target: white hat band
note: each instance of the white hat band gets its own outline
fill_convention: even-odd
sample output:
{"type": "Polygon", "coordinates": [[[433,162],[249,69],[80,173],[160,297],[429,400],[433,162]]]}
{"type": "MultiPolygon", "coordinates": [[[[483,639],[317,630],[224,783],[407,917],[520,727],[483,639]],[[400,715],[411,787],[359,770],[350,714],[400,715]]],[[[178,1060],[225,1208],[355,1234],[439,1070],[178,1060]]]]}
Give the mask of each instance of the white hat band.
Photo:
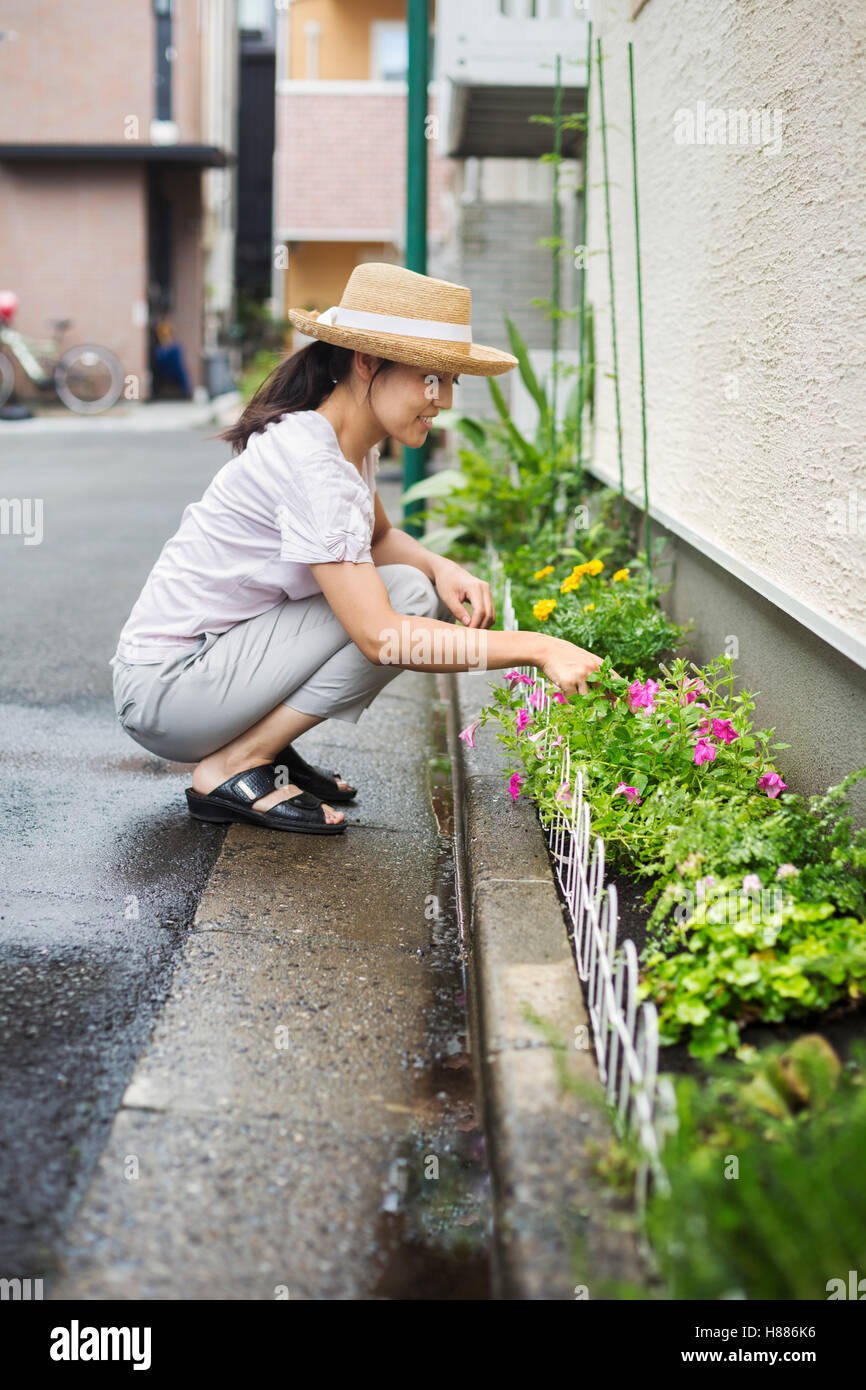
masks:
{"type": "Polygon", "coordinates": [[[422,339],[435,339],[472,343],[471,325],[395,316],[348,309],[335,305],[318,315],[316,322],[320,324],[382,331],[422,339]]]}

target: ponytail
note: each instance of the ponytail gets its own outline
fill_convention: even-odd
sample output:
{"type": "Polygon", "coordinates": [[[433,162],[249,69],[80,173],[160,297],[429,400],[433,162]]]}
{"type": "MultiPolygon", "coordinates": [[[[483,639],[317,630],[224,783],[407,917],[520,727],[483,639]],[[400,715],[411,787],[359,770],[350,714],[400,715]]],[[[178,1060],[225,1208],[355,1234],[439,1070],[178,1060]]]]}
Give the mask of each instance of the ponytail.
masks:
{"type": "MultiPolygon", "coordinates": [[[[286,413],[316,409],[333,390],[335,385],[348,378],[352,368],[355,350],[316,339],[283,358],[260,385],[235,423],[215,436],[232,444],[233,454],[239,454],[246,448],[249,438],[286,413]]],[[[389,359],[382,359],[367,388],[367,397],[374,379],[380,372],[394,365],[389,359]]]]}

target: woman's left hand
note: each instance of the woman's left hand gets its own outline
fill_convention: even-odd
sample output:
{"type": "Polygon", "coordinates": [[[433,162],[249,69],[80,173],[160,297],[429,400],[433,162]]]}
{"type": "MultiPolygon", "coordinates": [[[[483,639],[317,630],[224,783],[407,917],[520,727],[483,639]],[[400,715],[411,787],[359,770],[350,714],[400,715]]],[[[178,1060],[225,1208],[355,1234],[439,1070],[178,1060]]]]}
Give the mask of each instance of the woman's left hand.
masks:
{"type": "Polygon", "coordinates": [[[495,620],[495,612],[489,584],[479,579],[455,562],[443,557],[438,557],[434,579],[436,589],[443,601],[464,626],[476,628],[491,627],[495,620]],[[472,609],[471,616],[462,605],[468,600],[472,609]]]}

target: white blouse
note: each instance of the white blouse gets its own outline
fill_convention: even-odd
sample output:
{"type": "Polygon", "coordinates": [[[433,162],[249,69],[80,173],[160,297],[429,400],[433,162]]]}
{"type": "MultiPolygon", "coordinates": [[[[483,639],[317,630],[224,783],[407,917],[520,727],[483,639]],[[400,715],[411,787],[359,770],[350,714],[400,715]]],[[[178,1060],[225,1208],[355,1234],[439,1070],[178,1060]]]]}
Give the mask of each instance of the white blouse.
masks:
{"type": "Polygon", "coordinates": [[[288,599],[302,598],[321,591],[309,568],[311,564],[341,560],[372,564],[375,480],[380,450],[375,445],[363,458],[363,474],[342,454],[333,425],[320,411],[289,412],[249,438],[246,448],[218,471],[200,500],[185,507],[178,531],[164,546],[119,637],[115,658],[133,664],[159,663],[206,632],[221,632],[288,599]]]}

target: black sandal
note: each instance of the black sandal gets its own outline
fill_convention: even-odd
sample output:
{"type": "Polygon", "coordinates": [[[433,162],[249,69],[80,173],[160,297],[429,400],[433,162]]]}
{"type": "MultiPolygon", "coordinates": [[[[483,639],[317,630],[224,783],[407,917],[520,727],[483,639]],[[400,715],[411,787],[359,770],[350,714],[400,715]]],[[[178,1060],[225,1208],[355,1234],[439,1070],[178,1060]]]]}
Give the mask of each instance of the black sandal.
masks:
{"type": "Polygon", "coordinates": [[[279,802],[265,812],[251,810],[253,803],[277,788],[275,764],[268,763],[237,773],[208,794],[200,794],[188,787],[186,794],[190,816],[215,823],[249,822],[278,830],[325,834],[344,833],[347,822],[328,823],[320,800],[306,791],[302,791],[289,799],[279,802]]]}
{"type": "Polygon", "coordinates": [[[314,795],[327,804],[350,801],[357,795],[357,788],[350,787],[345,790],[338,787],[335,780],[342,775],[338,772],[325,772],[308,764],[292,746],[289,745],[274,757],[274,766],[278,768],[284,765],[288,770],[288,781],[295,784],[314,795]]]}

